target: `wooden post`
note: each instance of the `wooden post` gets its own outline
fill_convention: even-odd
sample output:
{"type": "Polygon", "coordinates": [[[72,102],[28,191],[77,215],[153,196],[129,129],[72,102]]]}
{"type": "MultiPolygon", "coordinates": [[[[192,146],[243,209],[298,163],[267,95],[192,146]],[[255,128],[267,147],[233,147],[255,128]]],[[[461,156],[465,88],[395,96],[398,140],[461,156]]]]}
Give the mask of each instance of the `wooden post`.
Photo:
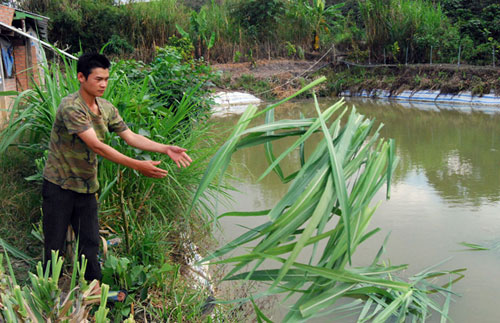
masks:
{"type": "Polygon", "coordinates": [[[496,45],[492,44],[492,66],[495,67],[495,46],[496,45]]]}

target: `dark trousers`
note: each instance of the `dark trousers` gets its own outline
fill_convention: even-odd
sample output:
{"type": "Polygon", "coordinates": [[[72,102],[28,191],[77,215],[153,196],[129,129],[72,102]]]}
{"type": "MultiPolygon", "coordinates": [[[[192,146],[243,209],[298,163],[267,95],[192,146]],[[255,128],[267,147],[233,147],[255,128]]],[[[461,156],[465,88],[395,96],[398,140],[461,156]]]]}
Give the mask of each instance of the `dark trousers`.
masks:
{"type": "Polygon", "coordinates": [[[59,250],[59,255],[63,255],[68,225],[71,225],[79,242],[79,255],[83,254],[88,261],[85,274],[85,280],[91,280],[96,279],[101,280],[102,277],[100,265],[98,261],[98,253],[100,241],[99,232],[99,226],[97,212],[97,203],[95,194],[89,194],[79,193],[69,190],[63,189],[59,186],[44,179],[42,190],[43,201],[42,205],[43,217],[44,245],[45,250],[44,255],[44,267],[49,259],[51,261],[51,250],[59,250]]]}

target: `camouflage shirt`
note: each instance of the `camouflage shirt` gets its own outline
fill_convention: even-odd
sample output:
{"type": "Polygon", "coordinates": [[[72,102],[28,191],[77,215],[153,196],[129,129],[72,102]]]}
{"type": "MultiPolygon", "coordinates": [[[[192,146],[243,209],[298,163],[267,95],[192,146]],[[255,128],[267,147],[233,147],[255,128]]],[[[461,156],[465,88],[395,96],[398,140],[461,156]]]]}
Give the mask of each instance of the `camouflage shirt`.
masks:
{"type": "Polygon", "coordinates": [[[99,187],[97,176],[97,156],[80,138],[77,134],[93,127],[99,140],[104,141],[107,132],[122,132],[128,128],[120,116],[117,109],[109,102],[101,98],[96,98],[97,103],[100,111],[100,115],[93,114],[88,107],[78,92],[64,98],[58,108],[51,133],[48,157],[43,174],[45,179],[63,188],[82,193],[95,193],[99,187]]]}

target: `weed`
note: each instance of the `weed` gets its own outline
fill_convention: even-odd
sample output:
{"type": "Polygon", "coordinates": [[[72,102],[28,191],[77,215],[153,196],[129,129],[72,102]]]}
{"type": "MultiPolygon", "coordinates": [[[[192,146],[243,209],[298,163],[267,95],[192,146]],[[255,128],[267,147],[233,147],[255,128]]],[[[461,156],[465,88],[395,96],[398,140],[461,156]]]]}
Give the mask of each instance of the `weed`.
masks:
{"type": "Polygon", "coordinates": [[[86,263],[84,258],[81,264],[76,262],[71,281],[76,281],[76,275],[80,277],[78,286],[73,286],[65,296],[58,283],[62,273],[63,259],[54,251],[48,264],[51,268],[50,273],[42,268],[42,263],[38,262],[36,269],[36,274],[30,273],[29,283],[23,289],[18,285],[14,275],[9,257],[5,253],[10,275],[7,275],[3,265],[3,255],[0,253],[0,288],[2,303],[0,307],[0,319],[4,318],[8,322],[40,322],[61,321],[65,320],[72,321],[86,321],[89,315],[92,304],[100,303],[99,309],[95,313],[96,322],[106,322],[106,316],[108,312],[106,308],[106,303],[109,287],[103,284],[101,289],[97,280],[88,283],[82,278],[85,271],[86,263]]]}
{"type": "Polygon", "coordinates": [[[241,60],[242,54],[240,51],[236,51],[234,54],[233,61],[235,63],[237,63],[241,60]]]}
{"type": "Polygon", "coordinates": [[[301,46],[297,46],[297,54],[300,60],[301,59],[303,60],[305,58],[305,54],[304,50],[301,46]]]}
{"type": "Polygon", "coordinates": [[[256,79],[253,75],[247,74],[243,74],[240,78],[236,80],[237,81],[233,84],[232,88],[237,89],[248,91],[252,93],[259,93],[264,92],[270,90],[270,86],[268,82],[261,80],[256,79]]]}
{"type": "Polygon", "coordinates": [[[414,77],[414,82],[416,86],[420,85],[422,79],[421,78],[417,73],[414,77]]]}
{"type": "MultiPolygon", "coordinates": [[[[7,242],[23,252],[36,259],[40,257],[41,253],[41,244],[33,238],[30,233],[32,229],[32,223],[36,223],[40,217],[40,189],[39,185],[30,183],[23,179],[32,174],[34,170],[34,166],[29,156],[24,152],[17,150],[11,150],[0,158],[0,206],[0,236],[7,242]]],[[[31,269],[23,262],[14,262],[18,279],[23,280],[27,278],[27,271],[31,269]]]]}
{"type": "Polygon", "coordinates": [[[438,77],[440,80],[444,80],[448,79],[448,73],[444,71],[439,71],[438,73],[438,77]]]}
{"type": "Polygon", "coordinates": [[[288,41],[285,44],[285,48],[287,52],[287,56],[292,57],[297,53],[297,49],[296,48],[293,44],[288,41]]]}
{"type": "Polygon", "coordinates": [[[481,96],[487,92],[486,90],[487,86],[482,82],[480,82],[480,83],[474,86],[471,91],[472,94],[475,95],[481,96]]]}

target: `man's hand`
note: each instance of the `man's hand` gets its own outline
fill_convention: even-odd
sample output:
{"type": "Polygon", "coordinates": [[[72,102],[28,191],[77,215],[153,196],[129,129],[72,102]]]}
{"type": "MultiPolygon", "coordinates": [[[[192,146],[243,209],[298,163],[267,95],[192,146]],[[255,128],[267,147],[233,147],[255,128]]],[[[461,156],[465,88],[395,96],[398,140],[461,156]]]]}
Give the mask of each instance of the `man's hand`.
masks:
{"type": "Polygon", "coordinates": [[[160,161],[156,161],[146,160],[144,161],[137,161],[137,165],[135,169],[145,176],[155,178],[162,178],[166,176],[168,172],[165,170],[154,166],[160,165],[160,161]]]}
{"type": "Polygon", "coordinates": [[[192,160],[186,153],[186,149],[177,146],[161,144],[153,141],[141,135],[137,134],[133,132],[129,129],[118,133],[119,136],[126,141],[129,145],[139,149],[154,152],[159,152],[167,155],[176,163],[178,167],[185,167],[189,166],[192,160]]]}
{"type": "Polygon", "coordinates": [[[170,145],[166,147],[165,152],[176,164],[179,168],[182,167],[180,166],[185,167],[189,166],[192,161],[192,160],[186,153],[186,149],[176,146],[170,145]]]}

